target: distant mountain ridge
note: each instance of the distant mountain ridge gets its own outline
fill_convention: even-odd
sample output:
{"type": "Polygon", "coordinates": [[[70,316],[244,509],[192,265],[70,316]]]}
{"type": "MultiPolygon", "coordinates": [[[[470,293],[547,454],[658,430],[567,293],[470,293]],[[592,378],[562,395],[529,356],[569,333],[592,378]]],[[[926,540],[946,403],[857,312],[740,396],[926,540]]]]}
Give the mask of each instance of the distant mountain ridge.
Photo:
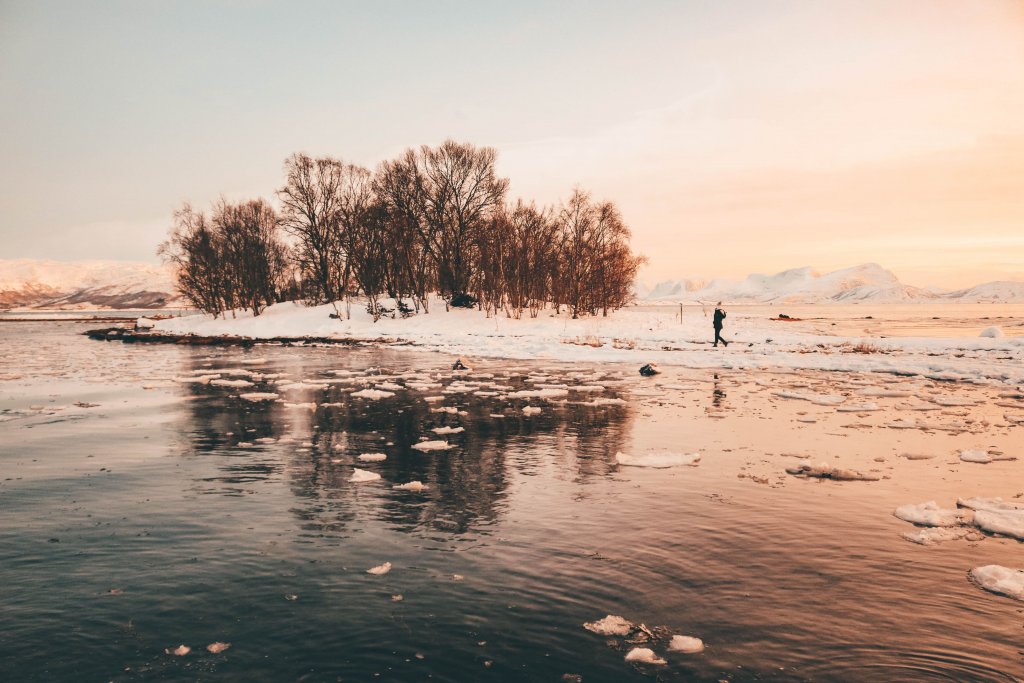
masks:
{"type": "Polygon", "coordinates": [[[48,260],[13,259],[0,261],[0,310],[21,308],[66,310],[109,309],[156,309],[182,305],[175,291],[173,273],[169,267],[139,262],[107,261],[86,261],[64,262],[48,260]]]}
{"type": "Polygon", "coordinates": [[[874,303],[981,302],[1024,303],[1024,282],[1005,281],[984,283],[967,289],[949,291],[933,288],[922,288],[904,284],[890,271],[873,262],[822,274],[809,267],[795,268],[771,275],[752,274],[741,280],[714,279],[707,283],[695,278],[662,281],[650,288],[638,289],[638,300],[648,302],[726,301],[733,303],[788,303],[792,304],[869,302],[874,303]]]}

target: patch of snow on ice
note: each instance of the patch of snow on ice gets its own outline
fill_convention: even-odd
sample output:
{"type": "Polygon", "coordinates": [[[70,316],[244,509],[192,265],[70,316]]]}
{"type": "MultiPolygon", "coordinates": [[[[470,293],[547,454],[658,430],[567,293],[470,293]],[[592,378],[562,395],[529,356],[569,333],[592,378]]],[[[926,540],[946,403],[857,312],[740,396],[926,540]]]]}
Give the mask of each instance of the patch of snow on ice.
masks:
{"type": "Polygon", "coordinates": [[[673,635],[668,647],[669,651],[679,652],[693,654],[704,651],[704,642],[699,638],[681,635],[673,635]]]}
{"type": "Polygon", "coordinates": [[[583,623],[584,628],[599,635],[614,636],[614,635],[621,636],[628,635],[635,626],[623,617],[609,614],[602,619],[593,622],[583,623]]]}
{"type": "Polygon", "coordinates": [[[698,453],[650,452],[643,455],[633,456],[617,451],[615,458],[620,465],[637,467],[660,468],[667,468],[677,466],[697,466],[702,456],[698,453]]]}
{"type": "Polygon", "coordinates": [[[1024,602],[1024,571],[1012,569],[998,565],[987,565],[973,568],[970,573],[971,577],[980,587],[991,592],[1001,594],[1024,602]]]}
{"type": "Polygon", "coordinates": [[[923,526],[940,527],[950,527],[957,526],[961,521],[961,513],[956,509],[948,509],[940,508],[934,500],[919,504],[910,504],[897,507],[893,514],[898,518],[911,523],[923,526]]]}

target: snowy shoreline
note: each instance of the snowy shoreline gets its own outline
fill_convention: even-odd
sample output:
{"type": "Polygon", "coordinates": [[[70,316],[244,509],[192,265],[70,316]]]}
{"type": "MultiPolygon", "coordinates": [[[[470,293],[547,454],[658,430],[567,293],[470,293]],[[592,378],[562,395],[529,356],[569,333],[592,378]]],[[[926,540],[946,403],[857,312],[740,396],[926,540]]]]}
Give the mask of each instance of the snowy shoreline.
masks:
{"type": "MultiPolygon", "coordinates": [[[[623,309],[604,317],[571,318],[545,310],[536,318],[510,319],[502,315],[489,317],[475,309],[444,310],[443,302],[434,300],[429,314],[373,320],[363,307],[353,302],[351,319],[330,318],[336,309],[332,304],[309,307],[291,301],[270,307],[258,318],[242,311],[226,319],[200,315],[141,322],[159,334],[243,338],[257,341],[284,338],[380,343],[404,343],[454,356],[517,359],[538,359],[580,362],[649,363],[698,369],[793,369],[884,373],[925,377],[938,380],[1021,385],[1024,381],[1024,337],[965,337],[955,338],[828,336],[787,329],[788,323],[735,314],[726,320],[725,337],[733,342],[726,348],[711,346],[711,324],[701,315],[679,317],[668,312],[623,309]]],[[[344,317],[345,306],[337,305],[344,317]]]]}

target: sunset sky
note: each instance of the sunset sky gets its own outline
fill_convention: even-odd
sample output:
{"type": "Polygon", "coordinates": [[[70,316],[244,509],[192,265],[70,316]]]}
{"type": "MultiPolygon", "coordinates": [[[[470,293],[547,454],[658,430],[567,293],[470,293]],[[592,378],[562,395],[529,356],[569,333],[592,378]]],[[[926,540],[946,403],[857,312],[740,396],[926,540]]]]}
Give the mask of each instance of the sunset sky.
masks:
{"type": "Polygon", "coordinates": [[[1015,0],[618,2],[323,2],[215,1],[37,2],[0,0],[0,258],[151,260],[182,200],[203,206],[222,193],[230,199],[272,195],[281,182],[281,163],[292,151],[334,155],[370,167],[412,145],[453,138],[499,149],[499,170],[512,179],[512,194],[550,203],[564,199],[577,184],[619,204],[634,233],[634,247],[651,259],[641,278],[649,282],[680,276],[736,276],[808,265],[824,271],[874,260],[912,284],[957,287],[995,279],[1024,280],[1024,3],[1015,0]]]}

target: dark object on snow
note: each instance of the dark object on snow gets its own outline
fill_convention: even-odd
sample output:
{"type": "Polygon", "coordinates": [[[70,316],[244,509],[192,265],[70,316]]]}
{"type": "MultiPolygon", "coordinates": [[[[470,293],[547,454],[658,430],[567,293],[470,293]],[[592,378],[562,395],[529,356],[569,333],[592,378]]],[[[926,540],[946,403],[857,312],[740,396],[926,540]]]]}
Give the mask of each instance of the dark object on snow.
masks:
{"type": "Polygon", "coordinates": [[[654,376],[660,373],[656,366],[653,362],[645,365],[640,368],[639,373],[643,376],[647,377],[654,376]]]}
{"type": "Polygon", "coordinates": [[[723,321],[726,317],[726,312],[720,307],[722,302],[719,302],[718,307],[715,308],[713,318],[713,325],[715,332],[714,345],[716,348],[720,340],[725,346],[728,346],[728,342],[720,336],[723,325],[723,321]]]}
{"type": "Polygon", "coordinates": [[[461,358],[456,360],[456,362],[452,366],[452,370],[470,370],[463,362],[462,363],[461,358]]]}
{"type": "Polygon", "coordinates": [[[790,319],[790,316],[786,314],[781,313],[776,316],[780,319],[790,319]]]}
{"type": "Polygon", "coordinates": [[[790,322],[801,321],[804,319],[792,317],[781,313],[778,317],[771,318],[771,320],[776,321],[785,321],[790,322]]]}
{"type": "Polygon", "coordinates": [[[476,305],[477,299],[470,294],[462,293],[460,294],[456,294],[451,297],[449,304],[452,307],[471,308],[476,305]]]}
{"type": "Polygon", "coordinates": [[[340,319],[341,317],[339,314],[335,313],[330,313],[329,316],[329,318],[334,319],[340,319]]]}

